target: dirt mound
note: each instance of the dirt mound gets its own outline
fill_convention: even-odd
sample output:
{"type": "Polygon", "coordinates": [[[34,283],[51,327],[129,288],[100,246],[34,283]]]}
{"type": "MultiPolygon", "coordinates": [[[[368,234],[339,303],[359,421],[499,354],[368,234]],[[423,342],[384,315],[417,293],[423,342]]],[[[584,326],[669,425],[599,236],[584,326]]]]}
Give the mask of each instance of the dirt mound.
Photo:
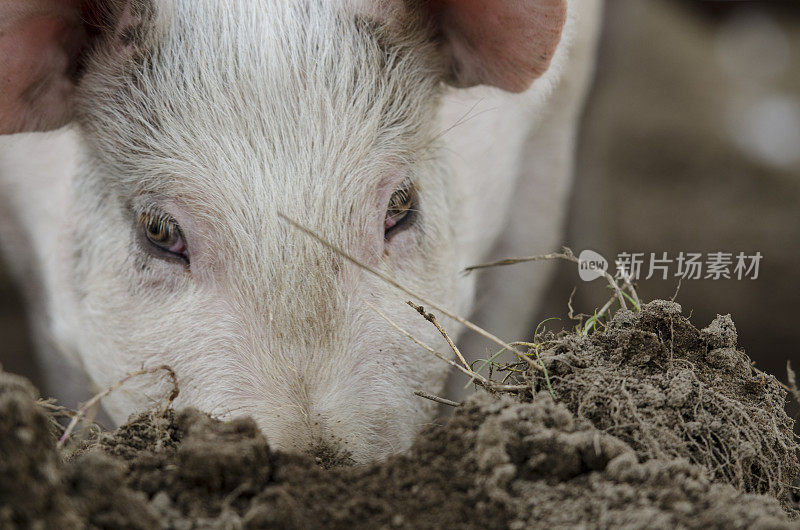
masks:
{"type": "Polygon", "coordinates": [[[29,393],[15,392],[8,401],[21,402],[30,413],[9,424],[0,434],[4,451],[8,447],[15,450],[4,454],[25,464],[42,461],[51,467],[45,474],[20,464],[18,473],[1,475],[0,528],[25,528],[43,523],[48,527],[69,528],[84,524],[95,527],[132,528],[324,528],[372,527],[427,528],[445,526],[464,528],[503,528],[508,515],[500,504],[489,502],[478,483],[474,455],[475,419],[466,419],[473,410],[466,408],[461,421],[453,422],[449,428],[435,428],[420,437],[412,452],[369,467],[351,467],[323,470],[312,457],[273,453],[255,423],[246,417],[225,424],[193,409],[140,415],[116,431],[100,435],[69,462],[61,462],[53,448],[56,438],[47,434],[48,416],[37,408],[29,393]],[[21,444],[32,428],[46,434],[37,444],[21,444]]]}
{"type": "MultiPolygon", "coordinates": [[[[795,491],[790,487],[800,472],[793,422],[784,410],[787,394],[774,377],[756,370],[744,352],[736,349],[737,333],[730,315],[719,316],[706,328],[698,330],[681,313],[681,306],[674,302],[654,301],[644,306],[641,312],[619,311],[603,332],[587,336],[570,335],[554,341],[550,349],[541,354],[554,395],[578,417],[587,419],[598,429],[624,440],[634,448],[640,460],[684,458],[703,467],[712,479],[727,482],[746,492],[767,493],[789,504],[795,491]]],[[[536,373],[533,387],[539,391],[549,388],[544,376],[536,373]]]]}
{"type": "Polygon", "coordinates": [[[48,416],[34,403],[38,393],[29,382],[23,378],[0,372],[0,527],[9,527],[11,522],[19,524],[30,522],[33,515],[47,527],[74,525],[78,523],[77,515],[71,510],[63,491],[60,456],[54,450],[56,438],[51,431],[48,416]]]}
{"type": "Polygon", "coordinates": [[[491,402],[485,398],[479,400],[483,414],[489,412],[478,429],[476,449],[481,480],[490,498],[507,506],[511,528],[552,527],[625,528],[791,528],[777,501],[771,497],[742,493],[727,485],[713,483],[705,476],[703,469],[683,459],[662,459],[640,462],[634,450],[619,439],[599,431],[584,420],[576,419],[562,404],[555,404],[547,393],[540,393],[531,404],[514,403],[509,400],[491,402]]]}
{"type": "Polygon", "coordinates": [[[553,400],[542,377],[526,374],[536,389],[519,397],[478,394],[466,402],[447,425],[431,427],[421,434],[410,452],[370,466],[323,469],[311,457],[274,453],[252,420],[244,418],[224,423],[193,410],[144,413],[114,432],[98,434],[66,462],[57,451],[48,413],[36,405],[34,389],[23,379],[0,372],[0,527],[16,527],[213,528],[433,528],[523,528],[534,526],[602,528],[623,526],[633,528],[796,528],[798,513],[789,483],[798,477],[798,447],[791,433],[792,422],[781,409],[784,396],[774,379],[753,371],[743,353],[735,351],[735,329],[724,316],[700,332],[680,316],[678,306],[660,303],[648,305],[641,314],[619,313],[604,332],[589,337],[563,336],[552,341],[542,357],[557,401],[553,400]]]}

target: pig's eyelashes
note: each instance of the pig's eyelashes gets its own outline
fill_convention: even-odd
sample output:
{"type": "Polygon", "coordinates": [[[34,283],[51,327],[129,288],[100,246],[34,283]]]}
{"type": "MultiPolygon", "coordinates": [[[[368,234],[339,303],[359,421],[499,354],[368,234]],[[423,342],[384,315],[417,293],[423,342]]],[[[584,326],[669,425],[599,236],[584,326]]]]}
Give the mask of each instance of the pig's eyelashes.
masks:
{"type": "Polygon", "coordinates": [[[145,212],[140,214],[139,219],[139,225],[145,238],[153,250],[157,253],[158,257],[176,258],[181,260],[188,264],[189,260],[188,252],[184,237],[180,228],[176,221],[166,214],[153,212],[145,212]]]}
{"type": "Polygon", "coordinates": [[[384,227],[384,236],[387,241],[400,232],[412,225],[417,213],[417,206],[418,202],[417,191],[414,185],[410,183],[406,183],[395,191],[390,199],[385,218],[384,227]]]}

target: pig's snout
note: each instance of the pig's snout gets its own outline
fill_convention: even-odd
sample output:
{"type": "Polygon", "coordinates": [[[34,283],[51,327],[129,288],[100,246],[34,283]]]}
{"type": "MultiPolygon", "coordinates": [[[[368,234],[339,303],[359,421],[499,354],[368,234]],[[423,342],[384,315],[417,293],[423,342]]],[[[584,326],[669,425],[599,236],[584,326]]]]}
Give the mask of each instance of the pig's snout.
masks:
{"type": "Polygon", "coordinates": [[[312,413],[300,411],[284,418],[282,414],[280,419],[285,419],[285,423],[280,421],[276,422],[277,426],[273,425],[265,426],[265,431],[272,448],[278,450],[305,453],[309,454],[322,461],[331,461],[339,459],[352,461],[352,452],[348,447],[349,441],[340,434],[343,428],[341,420],[332,420],[328,415],[324,415],[320,412],[312,413]]]}
{"type": "Polygon", "coordinates": [[[320,439],[319,441],[311,445],[309,452],[315,459],[319,465],[327,469],[330,468],[354,465],[356,463],[352,456],[351,452],[337,443],[320,439]]]}
{"type": "Polygon", "coordinates": [[[366,417],[347,417],[339,415],[342,411],[346,414],[357,405],[352,404],[332,410],[327,410],[323,407],[305,409],[292,407],[272,418],[257,418],[271,447],[278,451],[310,454],[324,467],[334,467],[344,465],[350,465],[376,459],[381,459],[404,448],[397,446],[403,435],[391,426],[384,418],[366,417]]]}

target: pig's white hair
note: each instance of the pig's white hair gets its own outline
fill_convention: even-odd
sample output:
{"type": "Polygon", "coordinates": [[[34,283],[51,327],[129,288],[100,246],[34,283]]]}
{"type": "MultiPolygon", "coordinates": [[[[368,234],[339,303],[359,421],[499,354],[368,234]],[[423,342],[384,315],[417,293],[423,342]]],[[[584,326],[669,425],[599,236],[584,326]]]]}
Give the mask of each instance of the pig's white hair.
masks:
{"type": "MultiPolygon", "coordinates": [[[[80,90],[79,127],[59,133],[66,142],[57,152],[42,140],[19,159],[42,157],[39,179],[20,178],[2,191],[16,196],[20,220],[42,266],[50,319],[57,342],[67,347],[101,387],[116,381],[126,372],[166,363],[177,371],[181,388],[178,405],[189,404],[220,415],[253,414],[277,447],[301,450],[311,442],[340,441],[359,462],[407,448],[419,424],[430,419],[431,403],[412,396],[412,389],[440,389],[446,366],[413,346],[366,307],[368,301],[420,339],[444,347],[434,329],[404,304],[405,297],[278,220],[281,210],[408,287],[463,315],[470,309],[475,281],[460,274],[462,266],[481,260],[503,230],[512,208],[523,214],[506,233],[527,233],[514,249],[524,252],[555,246],[569,176],[572,138],[591,59],[597,1],[570,1],[569,21],[551,67],[526,94],[514,95],[485,87],[446,92],[440,102],[440,66],[425,25],[414,19],[413,0],[134,0],[113,35],[126,37],[102,44],[86,67],[80,90]],[[136,238],[135,209],[167,209],[185,229],[192,260],[191,270],[150,257],[136,238]],[[381,230],[388,194],[404,178],[413,178],[420,192],[418,225],[385,247],[381,230]],[[77,171],[67,162],[66,153],[81,152],[77,171]],[[572,58],[568,46],[573,38],[584,43],[572,58]],[[575,29],[576,6],[589,16],[575,29]],[[60,180],[57,164],[70,165],[60,180]],[[59,193],[73,180],[73,194],[59,193]]],[[[133,381],[103,402],[116,421],[167,392],[170,385],[147,378],[133,381]]],[[[529,305],[533,289],[513,283],[514,295],[529,305]]],[[[525,319],[508,313],[509,297],[498,297],[499,316],[525,319]]]]}
{"type": "MultiPolygon", "coordinates": [[[[410,16],[399,32],[328,0],[260,1],[176,0],[160,5],[150,30],[142,33],[123,62],[117,49],[100,53],[84,83],[84,125],[93,132],[99,153],[110,153],[109,166],[132,186],[146,190],[163,188],[163,164],[174,172],[174,162],[185,159],[187,147],[195,151],[189,171],[225,172],[246,157],[251,162],[240,177],[261,180],[268,171],[272,179],[287,178],[300,167],[312,174],[330,176],[330,171],[355,173],[363,166],[366,151],[388,150],[397,155],[396,145],[406,144],[411,136],[426,142],[415,130],[435,105],[434,95],[437,82],[434,54],[421,25],[414,29],[410,16]],[[292,167],[281,172],[269,166],[291,155],[292,167]],[[154,171],[141,172],[142,156],[154,171]],[[244,108],[249,109],[248,120],[242,120],[244,108]],[[224,131],[236,131],[236,137],[225,136],[224,131]],[[143,138],[142,129],[151,133],[143,138]]],[[[402,154],[415,157],[428,152],[426,143],[418,143],[402,154]]],[[[209,176],[198,173],[203,188],[209,176]]]]}
{"type": "MultiPolygon", "coordinates": [[[[89,65],[82,83],[80,123],[88,153],[78,182],[80,237],[76,282],[84,292],[82,322],[75,329],[103,331],[74,339],[93,380],[104,383],[141,364],[170,363],[182,380],[181,400],[222,415],[252,413],[276,445],[295,449],[312,437],[341,440],[357,460],[378,456],[405,448],[430,407],[407,389],[440,387],[445,365],[430,370],[422,352],[412,350],[404,337],[386,334],[386,325],[363,304],[365,299],[391,313],[400,313],[409,327],[419,327],[418,318],[391,288],[371,279],[322,246],[278,220],[280,209],[351,253],[392,273],[406,283],[442,297],[452,286],[421,282],[426,270],[456,268],[448,233],[433,227],[448,227],[445,179],[434,156],[439,67],[423,26],[408,18],[399,30],[329,0],[175,0],[144,11],[146,19],[127,47],[102,49],[89,65]],[[132,256],[142,253],[129,240],[131,221],[125,217],[132,196],[191,212],[194,246],[215,250],[202,261],[212,266],[192,272],[193,282],[167,265],[132,256]],[[417,254],[442,256],[432,260],[408,259],[402,268],[383,258],[381,184],[396,186],[407,176],[417,180],[423,204],[440,204],[421,215],[417,254]]],[[[145,395],[158,395],[149,380],[108,402],[117,419],[145,395]]],[[[422,335],[437,340],[427,329],[422,335]]]]}

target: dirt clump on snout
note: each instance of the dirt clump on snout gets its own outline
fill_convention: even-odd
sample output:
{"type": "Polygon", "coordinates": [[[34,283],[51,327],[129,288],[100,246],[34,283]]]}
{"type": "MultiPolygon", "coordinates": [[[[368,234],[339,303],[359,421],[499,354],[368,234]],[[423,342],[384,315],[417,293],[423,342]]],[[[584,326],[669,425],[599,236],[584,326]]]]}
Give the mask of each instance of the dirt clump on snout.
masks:
{"type": "Polygon", "coordinates": [[[55,449],[56,437],[46,411],[37,405],[33,388],[23,379],[0,372],[0,527],[233,528],[524,528],[540,526],[598,528],[797,528],[800,523],[796,489],[791,486],[800,474],[797,440],[783,408],[785,393],[774,378],[755,371],[746,356],[735,347],[735,327],[725,316],[701,331],[693,327],[675,304],[660,302],[646,305],[641,312],[619,312],[603,331],[587,336],[567,334],[549,338],[539,357],[546,369],[513,372],[529,389],[513,395],[476,394],[460,407],[448,424],[424,429],[409,452],[376,464],[323,469],[311,457],[273,452],[251,418],[221,422],[194,410],[141,413],[118,430],[97,435],[69,459],[55,449]]]}

